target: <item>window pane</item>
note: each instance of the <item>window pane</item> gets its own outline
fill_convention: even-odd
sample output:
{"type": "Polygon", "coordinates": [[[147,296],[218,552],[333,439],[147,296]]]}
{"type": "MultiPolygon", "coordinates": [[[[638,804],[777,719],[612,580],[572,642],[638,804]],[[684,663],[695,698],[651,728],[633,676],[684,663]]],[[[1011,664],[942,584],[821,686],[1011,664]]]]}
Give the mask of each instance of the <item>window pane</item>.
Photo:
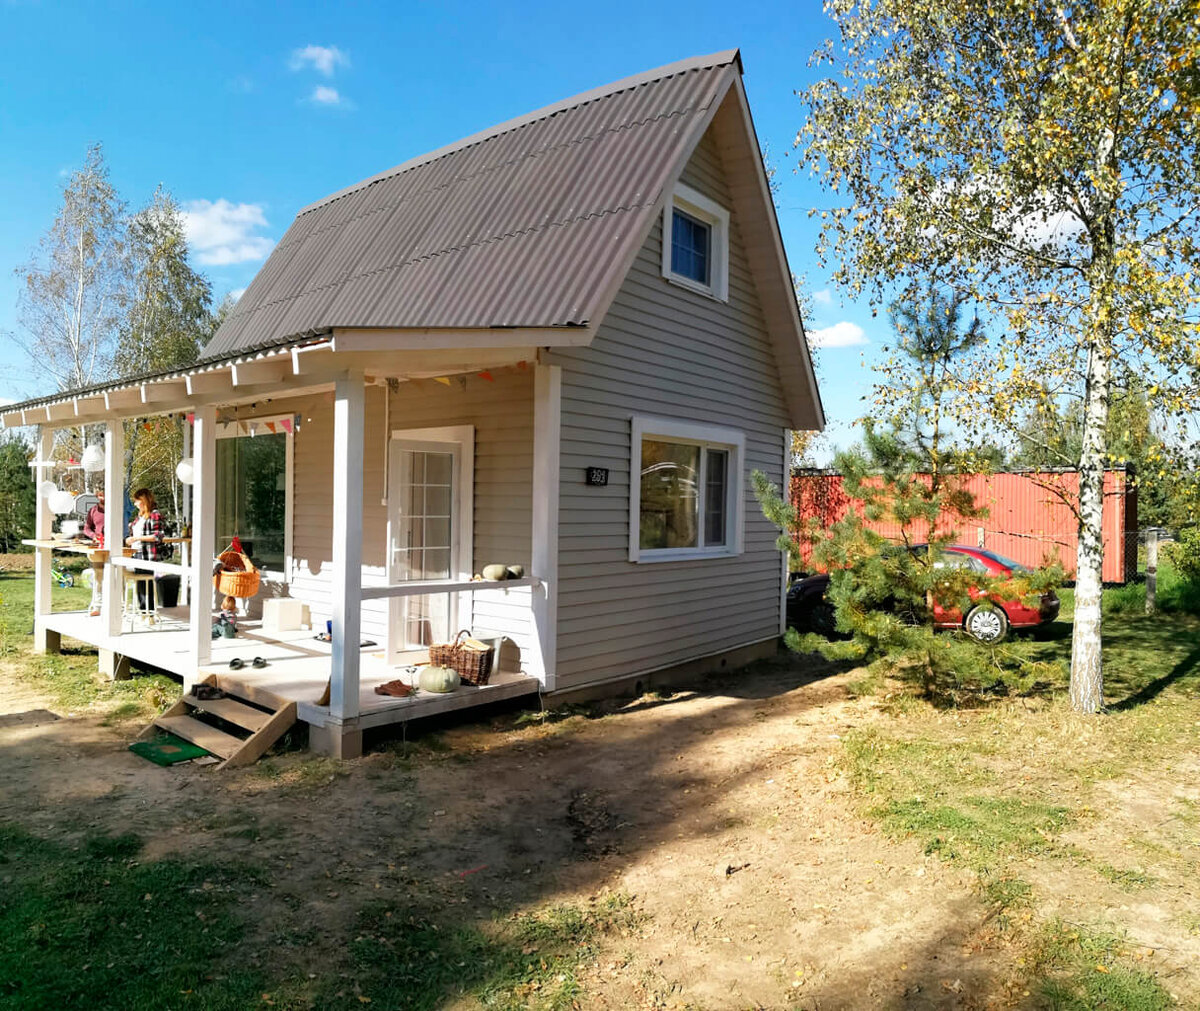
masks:
{"type": "Polygon", "coordinates": [[[673,273],[705,285],[710,284],[709,264],[710,260],[711,227],[675,208],[672,219],[671,254],[671,268],[673,273]]]}
{"type": "Polygon", "coordinates": [[[640,546],[645,549],[698,547],[698,534],[699,502],[697,487],[701,449],[697,446],[671,443],[645,438],[642,444],[640,487],[640,546]]]}
{"type": "Polygon", "coordinates": [[[237,535],[244,549],[260,567],[282,570],[285,562],[286,471],[287,434],[281,433],[220,439],[216,443],[217,499],[216,524],[221,549],[237,535]]]}
{"type": "Polygon", "coordinates": [[[710,546],[726,544],[726,511],[728,480],[728,451],[709,449],[707,453],[707,463],[705,509],[705,545],[710,546]]]}

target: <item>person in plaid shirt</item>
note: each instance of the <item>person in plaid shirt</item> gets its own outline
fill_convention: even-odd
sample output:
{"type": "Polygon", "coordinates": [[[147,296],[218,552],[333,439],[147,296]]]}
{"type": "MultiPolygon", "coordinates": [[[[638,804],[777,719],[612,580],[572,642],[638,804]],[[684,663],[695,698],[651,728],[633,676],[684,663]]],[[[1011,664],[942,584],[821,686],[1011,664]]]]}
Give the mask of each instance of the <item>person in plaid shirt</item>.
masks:
{"type": "MultiPolygon", "coordinates": [[[[155,496],[150,489],[143,487],[134,492],[132,498],[139,512],[130,525],[130,535],[126,540],[126,545],[134,548],[134,557],[150,561],[159,561],[164,555],[164,545],[165,529],[161,515],[157,509],[155,496]]],[[[146,588],[140,583],[138,589],[139,606],[146,608],[146,588]]]]}

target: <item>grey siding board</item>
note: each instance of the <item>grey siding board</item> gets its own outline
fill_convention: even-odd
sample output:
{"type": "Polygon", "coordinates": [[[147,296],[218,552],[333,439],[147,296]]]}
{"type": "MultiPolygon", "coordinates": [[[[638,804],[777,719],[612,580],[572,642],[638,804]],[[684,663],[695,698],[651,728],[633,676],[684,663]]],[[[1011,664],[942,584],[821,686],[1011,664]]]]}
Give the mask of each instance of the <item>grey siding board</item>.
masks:
{"type": "MultiPolygon", "coordinates": [[[[390,430],[472,425],[475,429],[473,572],[494,561],[528,565],[531,553],[532,499],[532,373],[497,372],[494,383],[470,376],[466,390],[425,380],[403,384],[391,398],[390,430]]],[[[315,621],[322,623],[331,615],[333,400],[324,396],[308,403],[295,445],[293,559],[289,594],[309,604],[315,621]]],[[[387,511],[384,502],[384,458],[387,442],[383,388],[368,388],[364,432],[363,585],[383,585],[386,581],[387,511]]],[[[474,613],[460,614],[461,623],[482,635],[509,634],[526,654],[531,648],[530,595],[526,587],[502,593],[475,594],[474,613]]],[[[387,635],[387,601],[366,601],[363,605],[363,634],[384,644],[387,635]]]]}
{"type": "MultiPolygon", "coordinates": [[[[786,407],[771,344],[734,218],[731,223],[729,303],[722,303],[666,282],[661,275],[661,225],[657,220],[590,347],[555,351],[552,360],[563,368],[559,558],[557,687],[565,688],[652,669],[769,638],[778,633],[781,562],[774,544],[777,532],[761,515],[749,484],[749,471],[760,468],[777,484],[782,480],[786,407]],[[745,433],[745,551],[735,558],[637,564],[628,562],[630,451],[630,418],[637,413],[737,428],[745,433]],[[583,470],[590,464],[610,467],[609,486],[597,489],[583,485],[583,470]]],[[[730,208],[731,202],[714,142],[707,135],[682,175],[684,182],[730,208]]]]}

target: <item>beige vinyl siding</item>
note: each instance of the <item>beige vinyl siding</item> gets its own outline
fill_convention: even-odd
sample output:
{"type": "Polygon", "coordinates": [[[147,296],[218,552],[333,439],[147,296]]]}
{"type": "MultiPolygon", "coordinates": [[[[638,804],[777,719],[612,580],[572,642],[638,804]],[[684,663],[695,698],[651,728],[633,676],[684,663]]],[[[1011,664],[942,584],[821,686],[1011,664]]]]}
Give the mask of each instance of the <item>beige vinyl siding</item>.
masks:
{"type": "MultiPolygon", "coordinates": [[[[450,387],[428,380],[405,382],[391,396],[390,430],[472,425],[475,429],[474,514],[473,521],[474,573],[490,562],[529,565],[531,550],[532,496],[532,371],[497,371],[493,383],[475,376],[467,377],[465,390],[456,379],[450,387]]],[[[290,595],[310,604],[315,622],[323,623],[330,615],[333,419],[332,395],[311,400],[295,443],[293,555],[290,595]]],[[[384,501],[386,443],[384,388],[374,386],[367,389],[364,432],[363,585],[383,585],[386,581],[387,510],[384,501]]],[[[509,591],[474,594],[474,613],[460,614],[460,623],[481,635],[510,635],[526,655],[531,648],[530,598],[528,587],[509,591]]],[[[384,645],[387,633],[387,601],[363,602],[363,635],[384,645]]]]}
{"type": "MultiPolygon", "coordinates": [[[[693,659],[778,635],[782,575],[775,530],[762,516],[750,486],[750,470],[761,469],[778,485],[782,480],[786,412],[772,347],[746,260],[735,214],[730,225],[729,299],[726,304],[671,283],[661,276],[662,228],[658,219],[590,347],[553,352],[552,362],[563,366],[562,439],[556,688],[569,688],[693,659]],[[631,416],[637,414],[736,428],[744,433],[744,552],[737,557],[638,564],[628,561],[631,416]],[[588,465],[609,467],[608,487],[586,487],[583,474],[588,465]]],[[[730,209],[731,203],[714,142],[706,135],[683,174],[683,182],[730,209]]]]}

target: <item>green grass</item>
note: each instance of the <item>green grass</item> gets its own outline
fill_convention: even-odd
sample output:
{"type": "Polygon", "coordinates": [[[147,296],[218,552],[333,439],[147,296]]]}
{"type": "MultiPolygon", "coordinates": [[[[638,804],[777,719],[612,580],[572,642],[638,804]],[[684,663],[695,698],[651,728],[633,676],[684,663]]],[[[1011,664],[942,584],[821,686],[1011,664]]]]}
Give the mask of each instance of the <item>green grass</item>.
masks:
{"type": "MultiPolygon", "coordinates": [[[[98,674],[96,651],[90,647],[65,647],[61,654],[34,655],[31,651],[34,578],[31,572],[0,573],[0,658],[12,662],[15,675],[49,694],[55,706],[71,711],[93,709],[103,712],[109,723],[145,718],[160,711],[180,696],[180,683],[165,675],[135,670],[135,676],[125,681],[109,681],[98,674]]],[[[55,610],[85,608],[90,600],[90,591],[79,587],[62,589],[56,586],[52,591],[55,610]]]]}
{"type": "Polygon", "coordinates": [[[260,884],[250,872],[235,867],[168,860],[140,862],[141,840],[135,835],[87,837],[79,846],[38,838],[12,825],[0,825],[0,1004],[0,1008],[85,1008],[133,1011],[171,1008],[236,1009],[255,1005],[262,981],[235,965],[243,926],[235,911],[247,892],[260,884]]]}
{"type": "Polygon", "coordinates": [[[1045,927],[1037,943],[1035,961],[1038,973],[1042,978],[1042,996],[1055,1011],[1163,1011],[1176,1005],[1170,995],[1151,973],[1130,964],[1132,953],[1127,942],[1117,935],[1055,921],[1045,927]]]}
{"type": "Polygon", "coordinates": [[[452,996],[470,996],[487,1008],[514,1009],[522,1008],[561,1009],[577,1007],[584,995],[579,978],[580,967],[594,956],[596,943],[606,935],[623,934],[636,929],[640,919],[627,896],[614,894],[588,906],[560,905],[478,925],[448,923],[432,910],[379,904],[361,912],[351,955],[355,968],[355,994],[323,993],[314,995],[316,1007],[361,1007],[363,996],[375,1006],[413,1011],[443,1007],[452,996]]]}

